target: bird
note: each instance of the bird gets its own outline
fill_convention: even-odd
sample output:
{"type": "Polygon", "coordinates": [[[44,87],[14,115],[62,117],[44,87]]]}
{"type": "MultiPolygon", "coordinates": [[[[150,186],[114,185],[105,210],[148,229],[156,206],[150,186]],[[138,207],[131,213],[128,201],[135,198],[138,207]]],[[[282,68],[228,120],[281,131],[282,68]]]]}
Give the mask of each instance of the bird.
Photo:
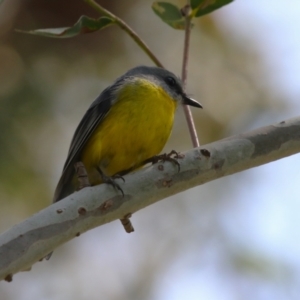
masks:
{"type": "Polygon", "coordinates": [[[87,173],[89,181],[92,186],[106,182],[112,183],[114,176],[123,175],[140,168],[153,157],[159,154],[167,142],[172,130],[176,108],[181,104],[202,108],[201,104],[187,95],[184,91],[182,81],[170,71],[158,67],[138,66],[131,69],[115,80],[113,84],[104,89],[100,95],[94,100],[84,115],[74,133],[60,179],[54,193],[53,202],[59,201],[71,194],[79,187],[74,164],[78,162],[82,162],[87,173]]]}

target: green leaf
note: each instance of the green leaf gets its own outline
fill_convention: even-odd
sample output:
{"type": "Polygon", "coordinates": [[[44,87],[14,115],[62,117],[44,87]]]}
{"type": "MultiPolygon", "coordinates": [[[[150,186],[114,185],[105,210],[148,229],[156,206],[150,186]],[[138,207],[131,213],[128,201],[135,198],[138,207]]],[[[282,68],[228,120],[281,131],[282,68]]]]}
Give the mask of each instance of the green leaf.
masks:
{"type": "Polygon", "coordinates": [[[176,29],[185,29],[185,19],[182,15],[180,9],[176,6],[170,3],[164,2],[155,2],[152,4],[152,8],[155,13],[156,14],[166,23],[172,27],[176,29]]]}
{"type": "Polygon", "coordinates": [[[199,17],[212,12],[234,1],[232,0],[191,0],[192,15],[195,17],[199,17]]]}
{"type": "Polygon", "coordinates": [[[90,33],[104,28],[114,23],[114,20],[107,17],[101,17],[97,19],[93,19],[86,16],[81,16],[77,22],[71,27],[54,28],[44,29],[40,29],[28,31],[18,30],[16,31],[30,34],[56,38],[68,38],[76,36],[76,35],[90,33]]]}

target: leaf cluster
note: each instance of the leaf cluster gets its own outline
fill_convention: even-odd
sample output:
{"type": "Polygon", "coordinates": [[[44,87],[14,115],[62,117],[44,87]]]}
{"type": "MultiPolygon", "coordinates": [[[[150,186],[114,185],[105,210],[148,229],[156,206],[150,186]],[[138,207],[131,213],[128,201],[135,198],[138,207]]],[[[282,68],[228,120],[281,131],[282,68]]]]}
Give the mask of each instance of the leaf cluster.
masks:
{"type": "MultiPolygon", "coordinates": [[[[191,0],[190,4],[182,8],[169,2],[154,2],[152,5],[152,9],[157,16],[164,22],[175,29],[184,30],[186,26],[187,18],[190,19],[201,17],[214,11],[234,1],[232,0],[191,0]]],[[[21,30],[16,30],[19,32],[47,37],[58,38],[70,38],[82,34],[94,32],[105,28],[114,24],[121,25],[117,17],[103,9],[104,16],[96,19],[83,15],[79,19],[75,24],[69,27],[39,29],[27,31],[21,30]]],[[[95,2],[92,0],[86,0],[87,3],[95,6],[95,2]]]]}

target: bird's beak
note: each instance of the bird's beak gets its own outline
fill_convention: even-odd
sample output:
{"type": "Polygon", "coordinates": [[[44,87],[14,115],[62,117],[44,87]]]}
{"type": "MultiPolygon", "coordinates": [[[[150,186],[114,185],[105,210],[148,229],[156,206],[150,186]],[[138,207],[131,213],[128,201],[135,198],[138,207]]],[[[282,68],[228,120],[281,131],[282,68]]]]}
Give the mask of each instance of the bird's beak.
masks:
{"type": "Polygon", "coordinates": [[[195,100],[186,96],[187,95],[183,95],[183,104],[192,106],[200,108],[203,108],[201,104],[195,100]]]}

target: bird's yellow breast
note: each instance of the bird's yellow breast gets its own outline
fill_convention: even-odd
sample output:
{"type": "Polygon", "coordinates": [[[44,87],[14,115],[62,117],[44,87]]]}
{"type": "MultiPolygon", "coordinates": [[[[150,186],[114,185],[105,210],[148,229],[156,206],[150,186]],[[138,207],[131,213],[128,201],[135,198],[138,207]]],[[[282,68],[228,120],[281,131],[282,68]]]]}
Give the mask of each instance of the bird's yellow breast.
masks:
{"type": "Polygon", "coordinates": [[[111,176],[125,170],[137,168],[141,166],[142,162],[151,157],[160,153],[167,141],[170,135],[173,126],[174,116],[177,104],[161,87],[144,79],[139,78],[132,82],[127,84],[116,93],[117,100],[112,106],[108,113],[95,130],[82,151],[81,159],[85,166],[89,176],[92,185],[102,182],[96,169],[97,165],[106,176],[111,176]]]}

